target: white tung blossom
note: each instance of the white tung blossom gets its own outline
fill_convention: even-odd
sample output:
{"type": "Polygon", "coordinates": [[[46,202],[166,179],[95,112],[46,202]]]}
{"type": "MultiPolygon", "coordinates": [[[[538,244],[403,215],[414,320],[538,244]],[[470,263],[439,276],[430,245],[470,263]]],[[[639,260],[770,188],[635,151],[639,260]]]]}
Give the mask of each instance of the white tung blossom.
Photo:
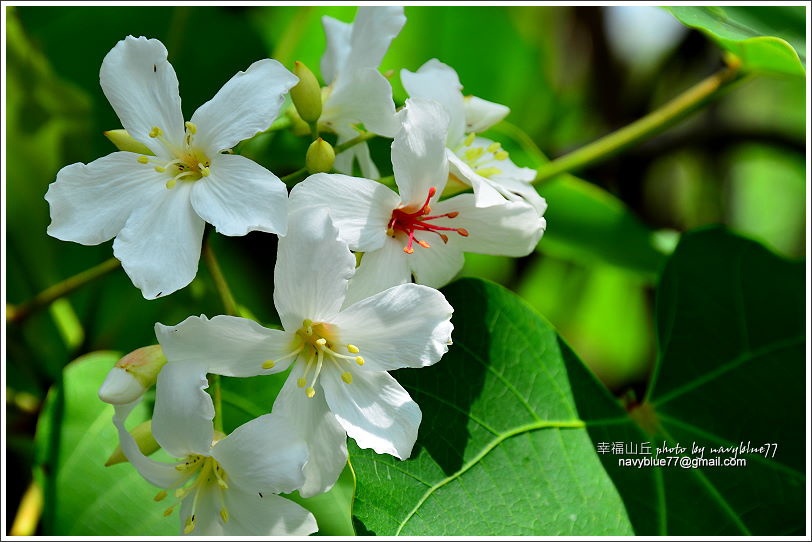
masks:
{"type": "MultiPolygon", "coordinates": [[[[390,82],[377,70],[391,42],[398,34],[406,22],[402,7],[386,6],[368,6],[359,8],[354,23],[345,23],[328,16],[322,18],[327,40],[327,48],[321,60],[321,74],[328,86],[323,91],[323,111],[319,122],[322,127],[338,134],[337,145],[345,142],[360,134],[353,125],[363,123],[365,129],[374,133],[392,138],[398,130],[390,82]]],[[[372,178],[379,177],[378,169],[372,161],[367,144],[361,143],[338,155],[333,166],[342,173],[352,174],[353,161],[357,159],[363,175],[372,178]]]]}
{"type": "MultiPolygon", "coordinates": [[[[291,367],[291,371],[272,409],[290,419],[297,433],[307,442],[309,455],[301,495],[307,497],[326,491],[334,484],[347,461],[346,435],[352,437],[359,446],[405,459],[410,455],[421,419],[420,407],[387,371],[405,367],[418,368],[434,364],[442,357],[451,341],[453,310],[439,291],[415,284],[399,285],[353,304],[346,303],[347,284],[355,269],[355,260],[346,243],[340,240],[325,208],[317,208],[291,214],[289,234],[280,240],[274,278],[274,299],[284,330],[267,329],[250,320],[230,316],[190,317],[176,326],[156,325],[157,336],[168,359],[176,361],[177,379],[162,376],[174,363],[167,364],[159,378],[158,399],[171,406],[178,422],[193,423],[199,407],[194,400],[206,371],[231,376],[249,376],[283,371],[291,367]]],[[[157,437],[163,431],[152,422],[157,437]]]]}
{"type": "Polygon", "coordinates": [[[401,80],[410,97],[432,99],[442,104],[450,116],[446,144],[451,180],[473,187],[476,204],[480,207],[503,204],[506,199],[512,201],[523,199],[535,207],[540,215],[546,210],[546,203],[531,184],[537,174],[534,169],[516,166],[499,143],[476,135],[504,119],[511,110],[506,106],[487,101],[474,96],[463,96],[461,83],[455,70],[435,58],[427,62],[415,72],[401,69],[401,80]]]}
{"type": "Polygon", "coordinates": [[[318,206],[327,206],[342,239],[354,250],[364,253],[359,268],[352,281],[349,296],[350,300],[361,299],[395,285],[410,282],[412,277],[419,283],[438,288],[451,280],[463,266],[463,252],[471,252],[523,257],[534,249],[545,229],[545,220],[533,206],[521,200],[502,200],[501,204],[478,208],[473,194],[461,194],[445,200],[439,200],[448,178],[448,163],[445,147],[449,118],[442,106],[434,100],[410,99],[399,114],[403,126],[392,143],[392,163],[399,194],[376,181],[336,174],[313,174],[291,191],[291,212],[318,206]]]}
{"type": "MultiPolygon", "coordinates": [[[[156,403],[153,425],[154,437],[163,449],[179,460],[173,463],[156,461],[144,455],[125,426],[126,418],[139,401],[124,405],[116,405],[114,423],[118,431],[121,448],[128,460],[148,482],[161,488],[154,500],[172,502],[163,514],[169,517],[180,504],[180,529],[182,533],[203,536],[221,535],[236,536],[303,536],[317,531],[315,517],[301,506],[275,494],[291,492],[301,487],[304,481],[303,466],[308,459],[305,442],[297,438],[289,422],[278,414],[263,415],[239,427],[227,436],[212,430],[213,409],[211,398],[205,393],[206,379],[194,381],[199,393],[197,411],[188,414],[200,423],[186,423],[182,417],[164,418],[167,402],[172,400],[164,394],[156,403]]],[[[159,392],[178,374],[171,362],[166,366],[167,376],[159,376],[159,392]]]]}
{"type": "Polygon", "coordinates": [[[61,168],[45,197],[50,205],[52,221],[47,232],[57,238],[92,246],[115,238],[112,251],[147,300],[166,295],[186,286],[196,275],[205,221],[210,223],[223,235],[238,236],[257,230],[284,235],[286,231],[287,195],[285,186],[273,173],[245,157],[222,152],[268,128],[278,113],[288,91],[299,80],[275,60],[267,59],[253,63],[245,72],[239,72],[193,114],[190,121],[184,122],[175,71],[167,59],[167,50],[159,40],[128,36],[117,44],[104,58],[100,73],[100,84],[128,134],[148,148],[152,155],[118,151],[87,164],[77,163],[61,168]]]}

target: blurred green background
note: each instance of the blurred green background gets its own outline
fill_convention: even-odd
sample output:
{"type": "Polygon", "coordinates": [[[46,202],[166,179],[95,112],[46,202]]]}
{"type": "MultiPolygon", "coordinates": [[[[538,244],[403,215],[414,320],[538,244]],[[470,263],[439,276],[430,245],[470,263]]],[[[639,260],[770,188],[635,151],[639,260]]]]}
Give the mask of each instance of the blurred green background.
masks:
{"type": "MultiPolygon", "coordinates": [[[[515,290],[545,317],[616,394],[641,392],[654,357],[652,291],[659,267],[681,232],[704,224],[723,223],[760,241],[776,252],[793,258],[805,255],[805,86],[801,77],[757,76],[736,85],[725,96],[665,133],[586,170],[538,185],[549,204],[547,232],[535,253],[520,259],[468,255],[462,275],[487,277],[515,290]]],[[[112,257],[111,243],[89,248],[47,237],[49,210],[43,196],[60,168],[74,162],[88,162],[115,150],[101,132],[121,126],[99,87],[98,72],[104,55],[126,34],[151,36],[164,42],[178,76],[186,119],[235,73],[259,58],[274,57],[290,68],[299,59],[316,72],[325,43],[320,16],[331,15],[348,22],[354,17],[354,7],[7,7],[6,198],[7,303],[17,305],[49,286],[112,257]]],[[[720,49],[704,35],[683,26],[665,10],[638,7],[406,7],[407,24],[383,61],[381,70],[415,69],[435,56],[457,69],[466,93],[511,106],[511,115],[487,135],[500,139],[519,165],[535,167],[546,157],[558,157],[646,114],[722,66],[720,49]]],[[[146,302],[120,269],[23,321],[6,326],[7,514],[10,526],[30,481],[34,459],[33,438],[40,406],[49,388],[60,380],[62,366],[81,354],[98,350],[128,351],[155,342],[153,323],[175,324],[191,314],[217,315],[223,310],[204,265],[192,285],[164,299],[146,302]]],[[[272,301],[275,237],[256,233],[240,238],[212,237],[237,300],[263,323],[276,320],[272,301]]],[[[264,134],[243,145],[240,150],[281,176],[302,167],[307,141],[286,132],[264,134]]],[[[371,147],[383,174],[387,176],[388,140],[375,140],[371,147]]],[[[406,96],[396,74],[392,79],[398,105],[406,96]]]]}

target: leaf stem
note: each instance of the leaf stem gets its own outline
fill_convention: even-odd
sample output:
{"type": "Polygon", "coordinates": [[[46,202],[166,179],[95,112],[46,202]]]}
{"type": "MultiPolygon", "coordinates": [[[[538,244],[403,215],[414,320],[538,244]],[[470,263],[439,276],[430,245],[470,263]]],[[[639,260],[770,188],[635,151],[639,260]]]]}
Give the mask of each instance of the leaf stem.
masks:
{"type": "Polygon", "coordinates": [[[334,150],[336,154],[343,152],[356,145],[379,136],[372,132],[364,132],[354,138],[347,141],[341,144],[335,146],[334,150]]]}
{"type": "Polygon", "coordinates": [[[17,306],[7,305],[6,322],[22,322],[33,313],[48,306],[55,301],[72,293],[87,284],[103,276],[120,267],[120,261],[113,257],[96,266],[64,280],[44,290],[31,299],[17,306]]]}
{"type": "Polygon", "coordinates": [[[545,181],[565,172],[571,172],[599,162],[631,145],[656,134],[671,126],[709,101],[717,97],[727,88],[742,77],[737,65],[729,65],[695,85],[651,113],[624,127],[574,151],[547,163],[538,169],[534,183],[545,181]]]}

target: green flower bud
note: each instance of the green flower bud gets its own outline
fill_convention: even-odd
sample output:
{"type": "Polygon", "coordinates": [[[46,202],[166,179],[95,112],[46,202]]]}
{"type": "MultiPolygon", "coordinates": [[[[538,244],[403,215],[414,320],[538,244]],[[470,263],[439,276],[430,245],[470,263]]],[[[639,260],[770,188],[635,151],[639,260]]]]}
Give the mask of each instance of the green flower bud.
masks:
{"type": "MultiPolygon", "coordinates": [[[[148,420],[133,428],[130,432],[143,455],[149,455],[161,448],[155,439],[151,431],[151,424],[152,420],[148,420]]],[[[119,444],[105,463],[105,467],[128,461],[119,444]]]]}
{"type": "Polygon", "coordinates": [[[298,84],[291,89],[290,93],[294,104],[302,120],[308,123],[313,123],[317,121],[321,115],[322,109],[321,88],[318,81],[311,71],[301,62],[295,61],[294,73],[299,79],[298,84]]]}
{"type": "Polygon", "coordinates": [[[126,404],[136,400],[155,384],[159,372],[167,360],[163,354],[160,345],[153,345],[137,349],[120,359],[110,371],[101,386],[98,393],[100,400],[112,404],[126,404]]]}
{"type": "Polygon", "coordinates": [[[121,151],[127,151],[145,155],[155,155],[148,147],[136,140],[123,129],[116,129],[103,132],[106,137],[121,151]]]}
{"type": "Polygon", "coordinates": [[[332,146],[321,138],[319,138],[312,142],[307,151],[305,162],[308,172],[312,174],[314,173],[329,172],[334,164],[335,158],[335,153],[332,146]]]}

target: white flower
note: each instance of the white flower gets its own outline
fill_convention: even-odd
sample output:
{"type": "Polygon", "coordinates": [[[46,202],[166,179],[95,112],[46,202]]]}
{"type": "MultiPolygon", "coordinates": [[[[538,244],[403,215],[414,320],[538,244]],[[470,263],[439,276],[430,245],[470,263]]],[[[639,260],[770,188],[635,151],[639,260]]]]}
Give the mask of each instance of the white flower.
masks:
{"type": "Polygon", "coordinates": [[[184,123],[175,71],[167,59],[167,50],[159,40],[127,36],[108,53],[102,64],[99,82],[128,134],[148,147],[155,155],[141,155],[129,152],[116,152],[87,164],[78,163],[62,168],[45,196],[51,207],[51,222],[47,233],[57,238],[92,246],[116,237],[112,250],[129,276],[147,300],[169,294],[189,284],[196,274],[205,222],[212,223],[221,234],[235,236],[256,230],[284,235],[286,231],[287,196],[284,184],[271,172],[245,157],[220,153],[267,128],[277,116],[286,92],[299,80],[275,60],[260,60],[230,79],[213,98],[198,109],[189,122],[184,123]]]}
{"type": "MultiPolygon", "coordinates": [[[[441,293],[428,287],[411,284],[398,286],[348,306],[345,300],[349,280],[355,269],[355,258],[338,234],[325,209],[317,208],[291,214],[289,234],[280,240],[274,276],[274,301],[285,331],[267,329],[252,321],[231,316],[191,317],[174,327],[156,325],[156,333],[168,359],[181,371],[171,389],[159,380],[158,401],[165,394],[179,420],[190,423],[191,414],[200,410],[192,399],[204,377],[198,368],[203,359],[209,372],[233,376],[250,376],[282,371],[294,366],[272,409],[288,418],[308,445],[309,460],[304,469],[306,479],[300,494],[306,498],[331,488],[347,461],[346,434],[353,438],[359,446],[405,459],[410,455],[421,419],[420,407],[387,371],[405,367],[424,367],[437,362],[447,350],[453,326],[450,321],[453,310],[441,293]]],[[[156,435],[163,434],[153,421],[156,435]]]]}
{"type": "MultiPolygon", "coordinates": [[[[321,74],[328,86],[324,90],[323,111],[319,123],[338,135],[338,145],[359,135],[353,124],[363,123],[366,130],[388,137],[393,137],[398,129],[390,82],[377,70],[391,42],[399,33],[406,21],[402,7],[359,7],[354,23],[345,23],[328,16],[322,18],[327,41],[327,48],[321,60],[321,74]]],[[[361,143],[335,157],[335,169],[348,174],[352,173],[353,160],[357,158],[363,175],[372,178],[379,177],[378,169],[372,161],[367,143],[361,143]]]]}
{"type": "Polygon", "coordinates": [[[507,199],[512,201],[524,199],[535,207],[540,215],[546,210],[546,203],[531,184],[537,173],[530,168],[518,167],[511,161],[507,152],[497,143],[485,138],[477,137],[476,133],[486,130],[503,119],[511,111],[508,107],[471,96],[463,96],[461,84],[455,69],[433,58],[416,71],[401,70],[401,80],[410,97],[432,99],[442,104],[451,117],[446,143],[451,179],[473,187],[477,206],[482,207],[501,204],[507,199]]]}
{"type": "MultiPolygon", "coordinates": [[[[213,409],[211,398],[205,393],[206,379],[194,381],[199,396],[195,411],[186,413],[198,423],[188,423],[180,416],[164,417],[166,404],[171,398],[161,397],[156,404],[152,427],[155,438],[164,450],[180,460],[174,463],[159,462],[144,456],[125,426],[126,418],[138,402],[116,406],[114,420],[123,452],[129,461],[147,481],[163,489],[155,497],[156,502],[168,498],[180,500],[181,532],[200,536],[223,535],[233,536],[306,535],[317,531],[316,519],[300,505],[276,495],[299,489],[304,481],[303,465],[307,459],[306,445],[295,434],[288,421],[279,414],[263,415],[239,427],[227,436],[215,432],[212,425],[213,409]]],[[[178,376],[173,363],[169,363],[159,377],[159,390],[178,376]]],[[[170,515],[177,506],[177,501],[166,509],[165,516],[170,515]]]]}
{"type": "Polygon", "coordinates": [[[290,198],[292,211],[317,206],[327,206],[340,235],[352,250],[365,252],[349,293],[350,300],[361,299],[394,285],[410,282],[412,275],[418,283],[439,287],[450,281],[463,265],[463,251],[511,256],[524,256],[535,248],[545,228],[545,221],[532,206],[522,201],[502,201],[501,205],[476,207],[474,194],[463,194],[438,202],[448,177],[448,163],[445,150],[448,116],[440,104],[432,100],[410,99],[400,113],[404,125],[392,143],[392,162],[399,195],[376,181],[335,174],[315,174],[293,188],[290,198]]]}

